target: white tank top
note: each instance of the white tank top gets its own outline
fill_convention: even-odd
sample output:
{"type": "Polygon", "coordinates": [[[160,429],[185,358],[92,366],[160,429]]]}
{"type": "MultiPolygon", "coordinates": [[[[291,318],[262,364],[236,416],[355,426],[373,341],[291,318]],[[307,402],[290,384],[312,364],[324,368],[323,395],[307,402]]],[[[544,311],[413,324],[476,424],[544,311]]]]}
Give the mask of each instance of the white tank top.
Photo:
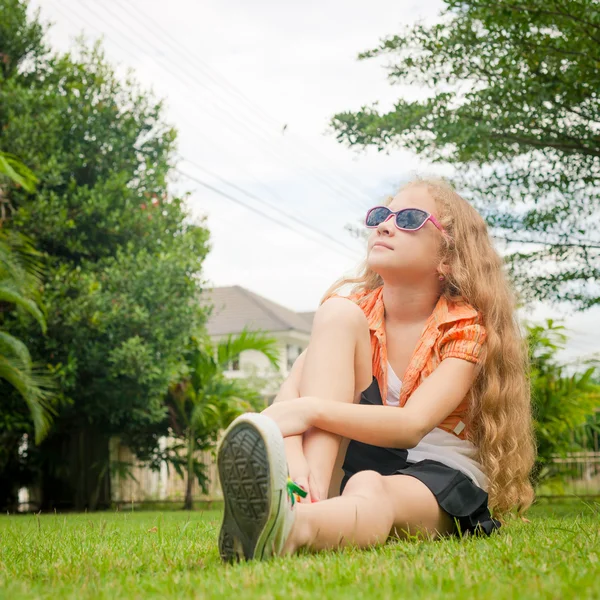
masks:
{"type": "MultiPolygon", "coordinates": [[[[487,491],[487,479],[480,464],[476,460],[476,448],[473,443],[468,440],[464,440],[440,428],[436,427],[422,438],[420,442],[413,448],[407,450],[408,454],[407,462],[414,463],[427,459],[434,460],[460,471],[466,475],[477,485],[487,491]]],[[[386,401],[389,406],[398,406],[402,382],[393,370],[388,360],[388,391],[386,401]]]]}

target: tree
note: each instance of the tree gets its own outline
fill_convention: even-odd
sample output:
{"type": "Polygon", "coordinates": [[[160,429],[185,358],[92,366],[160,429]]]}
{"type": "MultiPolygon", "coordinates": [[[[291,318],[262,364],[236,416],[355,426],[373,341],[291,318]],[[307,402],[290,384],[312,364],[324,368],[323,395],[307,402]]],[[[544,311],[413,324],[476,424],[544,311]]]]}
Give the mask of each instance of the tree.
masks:
{"type": "Polygon", "coordinates": [[[202,288],[201,267],[208,250],[208,231],[190,221],[183,199],[170,195],[168,181],[174,158],[176,134],[162,118],[162,106],[128,77],[124,82],[116,77],[98,45],[88,49],[82,42],[74,54],[51,54],[43,43],[44,30],[36,14],[28,20],[25,1],[0,0],[0,65],[0,146],[24,160],[40,178],[35,195],[16,188],[11,196],[11,226],[30,237],[37,248],[49,258],[43,291],[47,312],[47,336],[42,336],[31,326],[22,331],[33,357],[50,363],[56,375],[62,407],[40,449],[30,449],[30,466],[39,470],[42,508],[57,506],[92,509],[110,504],[110,490],[108,441],[111,435],[151,429],[165,419],[164,395],[180,372],[187,338],[206,318],[197,301],[202,288]]]}
{"type": "Polygon", "coordinates": [[[459,174],[453,179],[459,190],[472,199],[500,239],[535,242],[507,255],[514,278],[522,290],[523,299],[566,301],[581,310],[600,303],[596,282],[600,276],[600,128],[600,14],[596,0],[445,0],[446,8],[437,24],[406,27],[400,34],[384,39],[378,48],[359,54],[360,59],[392,55],[388,70],[391,83],[427,87],[430,95],[424,100],[399,99],[391,111],[381,112],[374,106],[335,115],[331,123],[339,141],[356,148],[374,147],[381,152],[397,147],[408,148],[435,162],[454,164],[459,174]]]}
{"type": "Polygon", "coordinates": [[[596,379],[598,374],[597,366],[592,361],[583,369],[570,374],[565,365],[560,364],[556,358],[556,353],[564,347],[567,338],[564,332],[564,326],[555,324],[550,318],[544,325],[527,325],[529,351],[531,366],[531,381],[535,431],[538,451],[534,477],[537,484],[557,477],[553,458],[566,456],[570,452],[585,449],[585,438],[593,424],[596,411],[600,406],[600,385],[596,379]]]}
{"type": "Polygon", "coordinates": [[[273,367],[278,370],[276,340],[257,332],[244,331],[238,336],[229,336],[215,344],[208,338],[191,338],[186,355],[187,372],[181,380],[171,386],[168,397],[170,430],[185,443],[174,447],[175,457],[170,460],[182,477],[185,464],[186,490],[184,509],[191,510],[193,506],[192,493],[194,475],[206,494],[208,480],[204,471],[204,465],[197,460],[196,452],[214,450],[218,434],[240,414],[253,410],[261,410],[264,406],[264,398],[259,390],[252,388],[242,379],[227,379],[224,374],[227,365],[245,351],[257,351],[266,356],[273,367]]]}

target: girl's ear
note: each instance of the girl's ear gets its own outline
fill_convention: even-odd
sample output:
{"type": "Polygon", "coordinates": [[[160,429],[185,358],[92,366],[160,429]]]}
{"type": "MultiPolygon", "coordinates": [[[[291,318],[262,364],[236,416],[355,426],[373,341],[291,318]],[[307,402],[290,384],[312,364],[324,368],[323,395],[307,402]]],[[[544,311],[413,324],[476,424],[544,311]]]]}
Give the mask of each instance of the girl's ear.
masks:
{"type": "Polygon", "coordinates": [[[450,269],[448,265],[444,263],[443,263],[438,266],[437,273],[440,279],[441,280],[446,279],[450,273],[450,269]]]}

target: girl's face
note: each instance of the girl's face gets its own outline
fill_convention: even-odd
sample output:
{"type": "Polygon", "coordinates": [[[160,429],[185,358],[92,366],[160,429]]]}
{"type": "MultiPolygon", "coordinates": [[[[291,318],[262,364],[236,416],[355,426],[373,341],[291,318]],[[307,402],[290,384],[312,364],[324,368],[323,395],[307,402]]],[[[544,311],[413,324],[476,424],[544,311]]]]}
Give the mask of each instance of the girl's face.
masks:
{"type": "MultiPolygon", "coordinates": [[[[409,282],[421,282],[425,279],[437,277],[438,257],[442,233],[431,221],[427,221],[423,227],[417,231],[404,231],[397,228],[394,216],[372,230],[368,240],[368,253],[367,262],[369,267],[383,278],[384,282],[392,283],[396,281],[409,282]]],[[[390,210],[397,211],[406,208],[419,208],[438,218],[436,203],[424,186],[415,185],[402,190],[389,205],[390,210]]]]}

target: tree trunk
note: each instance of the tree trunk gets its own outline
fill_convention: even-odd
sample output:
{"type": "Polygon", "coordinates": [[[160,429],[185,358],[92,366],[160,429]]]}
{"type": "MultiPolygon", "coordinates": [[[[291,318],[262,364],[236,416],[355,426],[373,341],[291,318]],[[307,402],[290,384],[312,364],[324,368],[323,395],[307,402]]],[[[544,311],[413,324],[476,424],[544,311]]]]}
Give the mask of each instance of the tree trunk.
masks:
{"type": "Polygon", "coordinates": [[[41,507],[43,511],[63,510],[90,511],[109,508],[111,503],[109,452],[109,437],[91,428],[82,428],[72,432],[52,436],[43,443],[41,449],[44,460],[41,482],[41,507]]]}
{"type": "Polygon", "coordinates": [[[189,434],[187,456],[187,471],[186,492],[183,510],[193,510],[193,505],[192,492],[194,473],[194,460],[195,440],[194,433],[192,430],[189,434]]]}

